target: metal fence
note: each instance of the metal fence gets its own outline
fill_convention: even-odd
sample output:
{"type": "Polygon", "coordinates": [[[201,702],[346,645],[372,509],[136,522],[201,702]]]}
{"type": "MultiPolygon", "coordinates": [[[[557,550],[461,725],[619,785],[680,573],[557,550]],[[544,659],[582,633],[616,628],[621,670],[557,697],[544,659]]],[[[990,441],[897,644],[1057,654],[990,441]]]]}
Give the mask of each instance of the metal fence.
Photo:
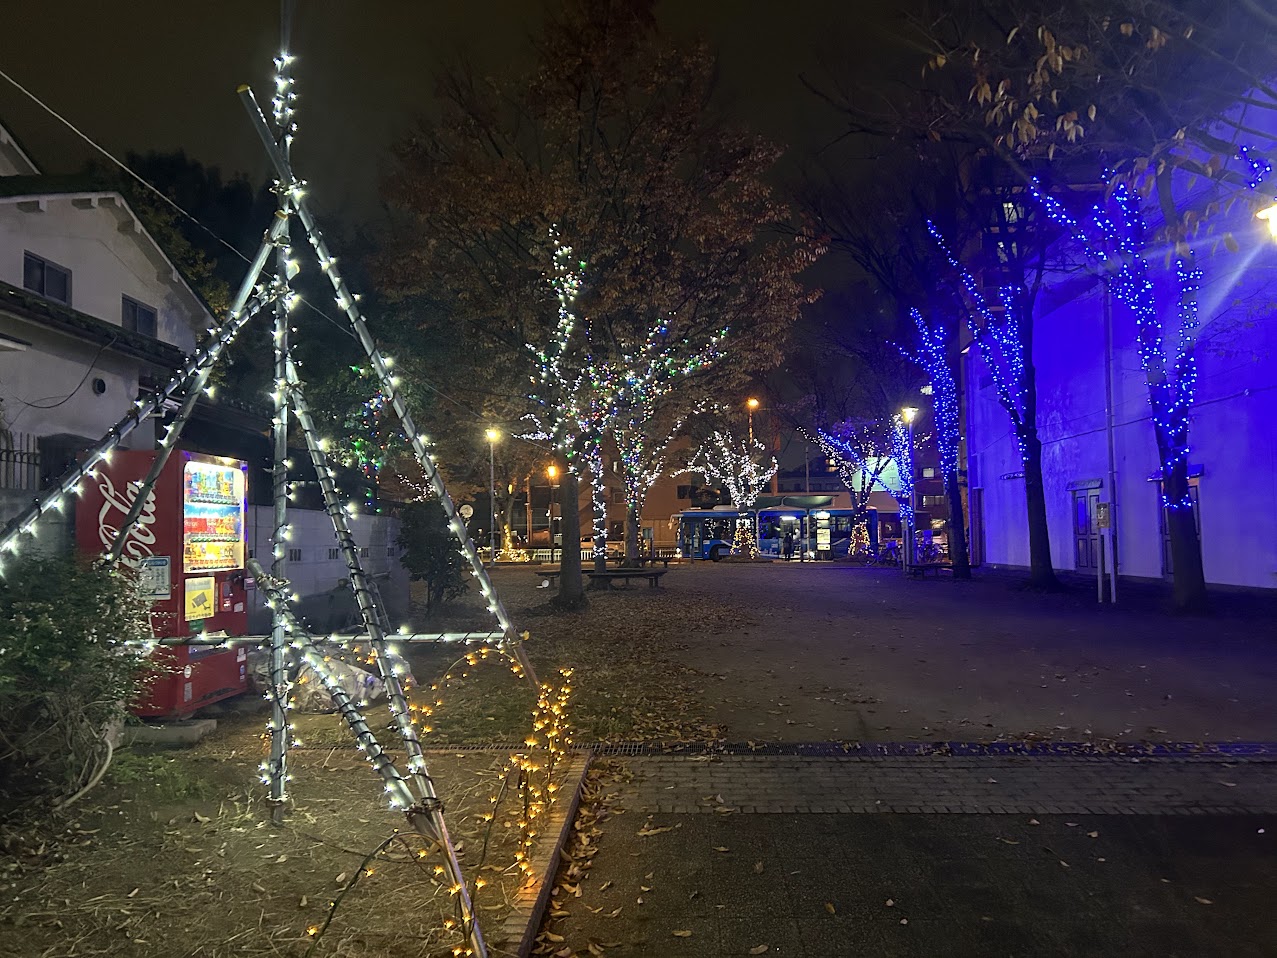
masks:
{"type": "Polygon", "coordinates": [[[38,490],[40,486],[40,456],[37,437],[26,433],[14,433],[9,436],[4,448],[0,448],[0,489],[19,490],[38,490]]]}

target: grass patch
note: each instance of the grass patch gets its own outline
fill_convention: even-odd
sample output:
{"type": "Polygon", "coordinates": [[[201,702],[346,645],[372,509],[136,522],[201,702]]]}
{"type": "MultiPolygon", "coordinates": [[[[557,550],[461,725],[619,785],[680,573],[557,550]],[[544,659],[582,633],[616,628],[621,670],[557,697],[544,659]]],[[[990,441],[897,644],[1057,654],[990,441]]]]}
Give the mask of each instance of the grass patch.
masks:
{"type": "Polygon", "coordinates": [[[124,750],[116,753],[107,774],[107,780],[112,784],[128,788],[134,791],[147,790],[148,797],[163,801],[175,801],[185,799],[207,799],[216,792],[216,787],[199,773],[185,755],[172,756],[159,753],[124,750]]]}

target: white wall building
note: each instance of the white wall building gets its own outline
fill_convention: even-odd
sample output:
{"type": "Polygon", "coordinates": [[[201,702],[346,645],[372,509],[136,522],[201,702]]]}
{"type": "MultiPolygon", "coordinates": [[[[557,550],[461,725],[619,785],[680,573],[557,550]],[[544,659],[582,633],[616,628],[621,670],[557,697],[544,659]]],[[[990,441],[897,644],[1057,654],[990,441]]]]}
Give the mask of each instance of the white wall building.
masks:
{"type": "MultiPolygon", "coordinates": [[[[96,188],[82,178],[43,176],[8,132],[0,126],[0,524],[25,506],[42,483],[60,475],[79,451],[100,440],[148,386],[163,383],[194,348],[199,334],[215,323],[209,311],[117,192],[96,188]]],[[[293,509],[288,574],[301,599],[300,610],[318,628],[333,628],[349,620],[355,607],[329,518],[322,511],[293,509]]],[[[359,516],[351,524],[367,572],[375,578],[395,623],[407,617],[408,576],[398,558],[398,520],[384,516],[359,516]]],[[[248,516],[248,548],[258,556],[271,556],[271,508],[253,505],[248,516]]],[[[37,541],[46,552],[70,548],[72,523],[42,518],[37,541]]],[[[122,445],[144,450],[156,445],[153,422],[134,430],[122,445]]],[[[259,595],[252,606],[251,627],[260,630],[267,619],[259,595]]]]}
{"type": "MultiPolygon", "coordinates": [[[[1171,577],[1158,480],[1160,466],[1131,311],[1110,300],[1100,282],[1091,278],[1050,290],[1039,309],[1034,331],[1044,478],[1054,567],[1094,576],[1099,554],[1098,503],[1113,503],[1119,576],[1151,580],[1171,577]]],[[[1204,275],[1200,293],[1199,376],[1190,428],[1190,464],[1206,579],[1208,584],[1277,589],[1277,321],[1277,243],[1238,206],[1235,222],[1220,225],[1198,248],[1197,265],[1204,275]],[[1242,250],[1231,254],[1213,240],[1226,228],[1233,229],[1242,250]]],[[[971,348],[964,365],[967,417],[968,470],[973,527],[982,541],[973,544],[974,553],[995,566],[1028,567],[1029,559],[1024,486],[1017,444],[986,368],[971,348]]]]}

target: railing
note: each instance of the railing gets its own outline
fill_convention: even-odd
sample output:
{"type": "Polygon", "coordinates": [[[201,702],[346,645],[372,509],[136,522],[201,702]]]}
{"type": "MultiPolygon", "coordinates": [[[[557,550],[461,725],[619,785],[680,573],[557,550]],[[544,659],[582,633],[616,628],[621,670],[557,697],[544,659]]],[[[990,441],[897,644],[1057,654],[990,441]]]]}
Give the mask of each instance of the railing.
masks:
{"type": "Polygon", "coordinates": [[[40,454],[36,437],[26,433],[14,433],[9,438],[8,448],[0,448],[0,489],[19,490],[38,490],[40,486],[40,454]]]}

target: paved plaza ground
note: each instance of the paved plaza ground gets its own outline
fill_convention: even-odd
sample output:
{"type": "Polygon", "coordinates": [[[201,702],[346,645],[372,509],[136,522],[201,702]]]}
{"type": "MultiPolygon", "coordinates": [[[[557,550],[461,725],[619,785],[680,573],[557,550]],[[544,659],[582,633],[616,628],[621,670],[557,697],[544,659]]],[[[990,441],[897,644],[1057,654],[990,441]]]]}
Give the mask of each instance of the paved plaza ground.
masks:
{"type": "MultiPolygon", "coordinates": [[[[1023,592],[1011,576],[987,575],[974,582],[905,581],[892,571],[838,566],[708,564],[670,572],[665,602],[686,603],[688,628],[671,652],[703,674],[702,700],[723,738],[675,753],[613,746],[602,760],[612,772],[587,879],[560,891],[543,942],[548,954],[878,956],[1277,956],[1277,848],[1277,719],[1277,619],[1267,599],[1221,597],[1215,618],[1180,618],[1162,612],[1156,590],[1137,590],[1118,608],[1099,608],[1085,584],[1060,596],[1023,592]],[[738,629],[697,629],[696,608],[726,602],[744,613],[738,629]]],[[[598,595],[593,603],[624,602],[629,614],[641,615],[644,589],[631,596],[598,595]]]]}

